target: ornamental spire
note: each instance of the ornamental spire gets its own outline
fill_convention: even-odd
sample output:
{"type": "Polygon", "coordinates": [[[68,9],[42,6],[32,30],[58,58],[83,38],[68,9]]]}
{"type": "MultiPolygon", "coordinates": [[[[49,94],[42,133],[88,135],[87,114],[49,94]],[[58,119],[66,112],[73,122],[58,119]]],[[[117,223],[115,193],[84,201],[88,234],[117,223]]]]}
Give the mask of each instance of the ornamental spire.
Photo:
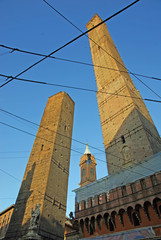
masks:
{"type": "Polygon", "coordinates": [[[90,149],[89,151],[88,143],[86,143],[86,149],[84,153],[85,154],[91,154],[90,149]]]}

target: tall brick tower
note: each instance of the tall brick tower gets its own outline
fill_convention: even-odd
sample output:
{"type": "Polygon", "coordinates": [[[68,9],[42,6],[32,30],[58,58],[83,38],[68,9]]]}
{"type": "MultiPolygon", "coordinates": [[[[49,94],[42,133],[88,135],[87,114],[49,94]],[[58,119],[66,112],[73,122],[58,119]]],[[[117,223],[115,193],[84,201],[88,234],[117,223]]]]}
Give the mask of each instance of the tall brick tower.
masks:
{"type": "MultiPolygon", "coordinates": [[[[102,25],[89,32],[89,40],[93,63],[95,65],[105,67],[102,68],[94,66],[95,75],[98,89],[97,98],[103,134],[107,163],[109,174],[113,174],[121,170],[122,168],[134,163],[139,162],[148,157],[160,151],[161,149],[161,141],[159,135],[148,111],[142,99],[140,94],[136,89],[128,73],[120,56],[108,31],[105,22],[102,25]],[[111,68],[116,70],[110,70],[105,68],[111,68]],[[129,97],[119,96],[124,95],[129,97]]],[[[102,21],[98,15],[96,14],[89,22],[86,26],[88,30],[102,21]]]]}
{"type": "Polygon", "coordinates": [[[66,207],[68,180],[71,142],[73,123],[74,103],[67,93],[63,92],[59,92],[59,93],[49,98],[41,121],[29,159],[24,176],[16,202],[14,211],[10,223],[5,239],[15,240],[16,239],[55,239],[57,240],[64,239],[64,231],[66,207]]]}

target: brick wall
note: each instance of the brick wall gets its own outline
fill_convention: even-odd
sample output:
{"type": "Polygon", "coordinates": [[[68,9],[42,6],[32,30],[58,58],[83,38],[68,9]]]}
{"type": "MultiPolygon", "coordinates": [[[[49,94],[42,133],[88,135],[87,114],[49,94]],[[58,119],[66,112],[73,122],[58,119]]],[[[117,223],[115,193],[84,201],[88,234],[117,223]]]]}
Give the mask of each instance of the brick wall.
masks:
{"type": "Polygon", "coordinates": [[[82,221],[84,222],[84,229],[83,236],[86,237],[93,235],[95,236],[109,233],[122,231],[126,230],[135,229],[136,227],[157,226],[156,231],[158,235],[161,230],[161,189],[161,184],[160,180],[161,176],[161,171],[155,174],[139,180],[133,183],[125,185],[124,188],[120,187],[111,190],[108,194],[108,199],[106,193],[101,193],[101,201],[99,201],[100,196],[97,195],[93,197],[93,205],[91,206],[85,204],[85,201],[82,201],[83,205],[88,207],[80,210],[79,203],[76,203],[75,214],[76,218],[79,222],[82,221]],[[91,235],[90,226],[90,222],[93,217],[95,220],[95,230],[91,235]],[[97,220],[98,216],[102,218],[100,222],[101,226],[100,228],[97,220]],[[89,225],[88,230],[86,229],[87,221],[89,225]],[[132,187],[134,183],[136,187],[134,190],[132,187]],[[144,183],[143,185],[142,180],[144,183]]]}

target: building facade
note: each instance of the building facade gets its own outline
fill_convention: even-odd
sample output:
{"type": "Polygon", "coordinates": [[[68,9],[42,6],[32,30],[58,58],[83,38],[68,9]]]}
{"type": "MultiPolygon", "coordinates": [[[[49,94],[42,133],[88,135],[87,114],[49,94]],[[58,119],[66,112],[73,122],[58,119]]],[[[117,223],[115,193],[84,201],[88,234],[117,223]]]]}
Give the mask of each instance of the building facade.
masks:
{"type": "Polygon", "coordinates": [[[80,238],[93,237],[93,239],[97,239],[98,235],[103,237],[99,239],[116,239],[116,235],[122,239],[136,239],[133,237],[141,236],[148,239],[148,237],[161,236],[161,164],[160,166],[161,158],[161,152],[146,160],[140,164],[135,164],[132,168],[130,167],[116,174],[107,176],[81,188],[74,190],[76,194],[75,213],[75,217],[80,229],[80,238]]]}
{"type": "Polygon", "coordinates": [[[0,213],[0,239],[3,239],[5,237],[10,221],[14,208],[14,205],[12,205],[0,213]]]}
{"type": "Polygon", "coordinates": [[[14,240],[19,239],[55,239],[59,240],[64,238],[65,217],[68,181],[70,156],[71,142],[73,123],[74,107],[74,103],[67,93],[63,92],[59,92],[49,98],[37,133],[29,159],[25,172],[18,196],[16,201],[15,206],[7,232],[5,238],[6,239],[14,240]]]}

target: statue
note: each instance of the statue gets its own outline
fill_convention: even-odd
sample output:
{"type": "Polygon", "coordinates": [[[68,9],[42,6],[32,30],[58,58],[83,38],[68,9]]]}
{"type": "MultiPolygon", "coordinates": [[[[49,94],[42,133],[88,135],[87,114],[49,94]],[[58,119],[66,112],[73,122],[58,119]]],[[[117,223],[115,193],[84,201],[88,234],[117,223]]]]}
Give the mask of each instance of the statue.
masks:
{"type": "Polygon", "coordinates": [[[40,209],[39,209],[41,205],[42,204],[35,204],[35,209],[34,211],[32,207],[31,212],[30,226],[28,230],[27,234],[17,239],[20,240],[42,240],[42,237],[37,233],[38,231],[38,224],[40,216],[40,209]]]}
{"type": "Polygon", "coordinates": [[[40,215],[40,211],[39,206],[40,208],[41,204],[35,204],[35,209],[34,211],[32,207],[31,211],[31,215],[30,224],[30,229],[37,228],[38,226],[39,219],[40,215]]]}

